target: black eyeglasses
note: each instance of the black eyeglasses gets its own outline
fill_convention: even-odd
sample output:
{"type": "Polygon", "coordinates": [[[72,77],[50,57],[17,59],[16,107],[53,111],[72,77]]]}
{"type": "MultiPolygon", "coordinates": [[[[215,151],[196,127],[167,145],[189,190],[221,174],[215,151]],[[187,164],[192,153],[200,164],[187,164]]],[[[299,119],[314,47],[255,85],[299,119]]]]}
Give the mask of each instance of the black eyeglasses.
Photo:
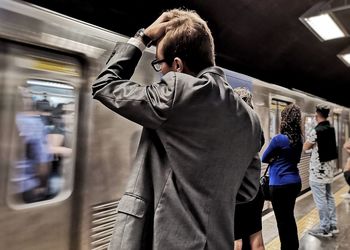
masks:
{"type": "Polygon", "coordinates": [[[162,59],[160,60],[156,59],[152,61],[151,64],[155,71],[159,72],[161,69],[161,63],[166,62],[166,59],[162,59]]]}

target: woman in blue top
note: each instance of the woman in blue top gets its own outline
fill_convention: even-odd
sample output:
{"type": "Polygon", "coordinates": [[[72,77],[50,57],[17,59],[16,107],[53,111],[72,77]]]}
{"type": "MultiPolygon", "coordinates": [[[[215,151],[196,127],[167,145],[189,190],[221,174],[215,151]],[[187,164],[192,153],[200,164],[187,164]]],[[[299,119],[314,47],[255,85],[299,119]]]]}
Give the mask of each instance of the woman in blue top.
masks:
{"type": "Polygon", "coordinates": [[[300,160],[303,145],[302,141],[301,120],[301,114],[300,107],[294,104],[290,104],[282,111],[281,116],[280,134],[273,137],[268,147],[264,153],[262,158],[262,162],[271,164],[269,169],[271,200],[277,223],[281,245],[281,250],[297,250],[299,246],[297,228],[294,216],[294,208],[296,199],[301,189],[301,180],[297,166],[300,160]]]}

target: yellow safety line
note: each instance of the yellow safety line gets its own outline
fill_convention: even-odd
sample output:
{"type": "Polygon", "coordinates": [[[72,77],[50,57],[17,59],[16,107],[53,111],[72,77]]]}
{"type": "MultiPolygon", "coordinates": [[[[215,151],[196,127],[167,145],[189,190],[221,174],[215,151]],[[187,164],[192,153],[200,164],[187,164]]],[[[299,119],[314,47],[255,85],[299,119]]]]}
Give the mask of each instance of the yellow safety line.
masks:
{"type": "MultiPolygon", "coordinates": [[[[298,234],[298,238],[301,239],[303,235],[315,225],[319,223],[319,219],[318,212],[317,208],[314,208],[307,214],[299,220],[297,222],[298,234]]],[[[278,236],[277,236],[266,245],[265,248],[267,250],[279,250],[280,248],[280,241],[278,236]]],[[[344,199],[341,195],[347,192],[349,187],[346,185],[335,193],[335,201],[337,207],[344,199]]]]}

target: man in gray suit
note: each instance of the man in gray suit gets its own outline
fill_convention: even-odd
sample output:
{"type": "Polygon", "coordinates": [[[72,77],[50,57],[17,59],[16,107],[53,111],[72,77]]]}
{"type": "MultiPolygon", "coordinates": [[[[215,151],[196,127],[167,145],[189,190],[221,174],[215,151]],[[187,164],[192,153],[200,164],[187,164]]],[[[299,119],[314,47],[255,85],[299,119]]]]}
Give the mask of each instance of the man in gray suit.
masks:
{"type": "Polygon", "coordinates": [[[226,81],[223,71],[215,66],[213,38],[207,24],[195,12],[175,9],[164,13],[149,27],[141,30],[126,43],[118,43],[111,57],[93,85],[93,97],[115,112],[143,126],[143,130],[136,158],[126,191],[119,203],[115,228],[109,250],[138,250],[142,249],[173,250],[197,250],[201,249],[226,250],[232,249],[235,200],[248,200],[254,198],[258,189],[258,179],[260,175],[260,160],[258,154],[260,148],[261,128],[258,118],[254,111],[236,95],[226,81]],[[160,71],[163,75],[159,82],[148,85],[144,85],[129,81],[144,49],[152,43],[156,43],[156,59],[151,63],[155,70],[160,71]],[[238,196],[238,188],[243,184],[238,196]]]}

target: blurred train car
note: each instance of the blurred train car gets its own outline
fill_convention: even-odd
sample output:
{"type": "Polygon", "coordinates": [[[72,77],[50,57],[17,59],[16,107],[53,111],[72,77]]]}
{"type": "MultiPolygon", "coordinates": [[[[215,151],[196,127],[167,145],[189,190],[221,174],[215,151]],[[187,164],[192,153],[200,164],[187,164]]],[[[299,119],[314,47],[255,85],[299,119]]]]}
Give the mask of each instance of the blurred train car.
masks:
{"type": "MultiPolygon", "coordinates": [[[[99,250],[106,249],[113,229],[118,200],[123,193],[138,143],[141,127],[113,113],[91,98],[90,86],[94,79],[106,61],[117,41],[125,42],[129,38],[36,6],[16,1],[0,0],[0,239],[1,249],[12,250],[24,249],[31,250],[85,250],[90,249],[99,250]]],[[[278,132],[280,112],[288,103],[296,103],[303,108],[305,134],[313,125],[314,106],[318,103],[328,103],[332,108],[331,121],[336,128],[339,151],[338,169],[340,173],[346,160],[341,145],[349,136],[349,109],[308,95],[263,82],[225,69],[228,81],[233,87],[246,86],[254,93],[254,106],[261,119],[267,142],[278,132]]],[[[154,48],[150,48],[143,55],[133,77],[134,81],[151,83],[159,79],[160,75],[152,70],[150,62],[155,56],[154,48]]],[[[299,166],[303,181],[303,190],[308,189],[308,170],[309,154],[304,154],[299,166]]]]}
{"type": "MultiPolygon", "coordinates": [[[[325,104],[332,108],[328,119],[335,128],[338,151],[337,169],[336,173],[341,173],[347,159],[347,154],[342,146],[349,137],[349,121],[350,109],[327,101],[298,90],[290,90],[277,85],[267,83],[241,74],[224,69],[228,81],[233,88],[240,86],[246,87],[252,91],[253,95],[253,101],[254,109],[259,115],[264,132],[266,141],[261,151],[264,152],[269,142],[279,131],[281,119],[281,112],[289,103],[295,103],[301,107],[302,113],[302,125],[304,138],[306,138],[312,129],[316,124],[315,119],[315,108],[317,104],[325,104]]],[[[302,154],[301,160],[298,166],[300,174],[302,178],[302,192],[309,190],[309,164],[311,152],[302,154]]],[[[267,167],[267,165],[263,165],[263,169],[267,167]]]]}

